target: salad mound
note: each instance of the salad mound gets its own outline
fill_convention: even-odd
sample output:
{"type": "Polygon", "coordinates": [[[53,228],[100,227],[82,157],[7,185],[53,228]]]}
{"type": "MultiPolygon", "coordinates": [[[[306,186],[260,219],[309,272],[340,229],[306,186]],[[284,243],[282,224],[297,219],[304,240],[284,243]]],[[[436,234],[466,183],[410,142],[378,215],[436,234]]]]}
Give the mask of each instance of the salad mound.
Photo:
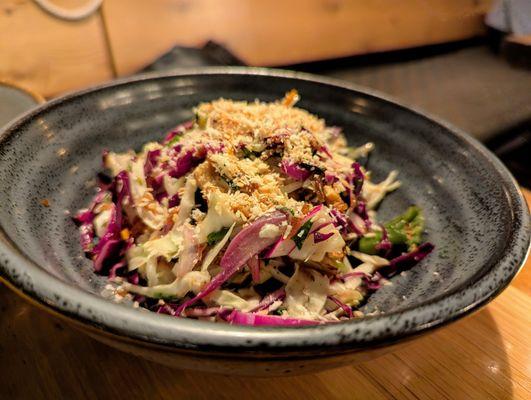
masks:
{"type": "Polygon", "coordinates": [[[369,294],[389,282],[386,278],[421,261],[434,247],[429,243],[422,243],[424,220],[421,209],[413,205],[402,214],[385,223],[377,220],[376,209],[386,194],[398,188],[397,172],[392,170],[382,182],[372,182],[366,163],[374,145],[369,143],[357,148],[349,147],[339,127],[327,126],[323,120],[295,106],[299,96],[293,89],[280,101],[268,103],[220,100],[199,104],[195,109],[195,119],[178,125],[162,141],[146,143],[140,152],[129,151],[124,153],[104,152],[103,163],[108,172],[99,174],[98,191],[88,208],[78,212],[74,220],[79,226],[82,247],[97,273],[110,277],[105,291],[117,300],[129,300],[135,306],[174,316],[222,321],[234,324],[299,326],[346,320],[364,315],[359,309],[369,294]]]}

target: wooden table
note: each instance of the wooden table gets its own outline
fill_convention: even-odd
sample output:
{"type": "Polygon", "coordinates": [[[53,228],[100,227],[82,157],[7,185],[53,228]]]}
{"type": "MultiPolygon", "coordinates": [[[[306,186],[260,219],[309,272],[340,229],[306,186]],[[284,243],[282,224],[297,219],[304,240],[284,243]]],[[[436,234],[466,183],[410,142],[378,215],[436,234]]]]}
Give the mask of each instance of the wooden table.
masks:
{"type": "MultiPolygon", "coordinates": [[[[287,1],[251,0],[106,0],[98,12],[81,21],[71,22],[58,19],[46,12],[32,0],[0,0],[0,79],[16,82],[47,97],[136,72],[152,62],[175,45],[201,47],[209,40],[221,43],[249,65],[274,66],[443,43],[476,37],[485,33],[484,17],[494,0],[430,0],[429,4],[418,0],[375,0],[353,1],[331,0],[293,0],[287,1]]],[[[82,7],[89,0],[48,0],[48,2],[68,9],[82,7]]]]}
{"type": "MultiPolygon", "coordinates": [[[[172,399],[233,398],[256,399],[387,399],[391,398],[408,399],[531,399],[531,263],[529,259],[527,265],[513,283],[495,300],[482,310],[467,318],[422,338],[395,352],[368,362],[307,376],[268,379],[229,377],[197,372],[180,371],[161,366],[112,349],[74,330],[22,301],[4,287],[0,288],[0,398],[5,399],[172,399]]],[[[527,191],[526,196],[531,205],[531,192],[527,191]]]]}

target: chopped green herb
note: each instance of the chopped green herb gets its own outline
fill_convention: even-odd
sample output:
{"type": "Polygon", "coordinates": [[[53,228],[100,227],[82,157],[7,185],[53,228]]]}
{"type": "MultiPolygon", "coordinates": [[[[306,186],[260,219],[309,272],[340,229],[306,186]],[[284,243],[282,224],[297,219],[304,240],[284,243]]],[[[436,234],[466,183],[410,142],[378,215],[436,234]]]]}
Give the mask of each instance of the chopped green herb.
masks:
{"type": "Polygon", "coordinates": [[[228,185],[230,189],[235,190],[240,190],[240,187],[236,184],[235,184],[233,180],[230,179],[224,175],[220,174],[220,176],[224,182],[228,185]]]}
{"type": "Polygon", "coordinates": [[[223,239],[227,232],[228,232],[229,228],[222,228],[222,229],[216,232],[214,232],[210,233],[207,237],[207,241],[208,245],[213,245],[217,243],[223,239]]]}
{"type": "Polygon", "coordinates": [[[240,188],[240,187],[233,182],[234,181],[229,181],[228,184],[231,189],[236,191],[241,189],[240,188]]]}
{"type": "Polygon", "coordinates": [[[342,273],[346,273],[350,271],[349,270],[346,265],[343,262],[336,260],[333,261],[334,266],[338,271],[342,273]]]}
{"type": "Polygon", "coordinates": [[[289,213],[294,216],[295,215],[294,210],[287,207],[279,207],[278,210],[288,213],[289,213]]]}
{"type": "Polygon", "coordinates": [[[286,311],[286,309],[284,308],[279,308],[275,310],[271,313],[274,315],[282,316],[286,311]]]}
{"type": "Polygon", "coordinates": [[[242,150],[244,157],[248,158],[252,158],[250,157],[253,156],[253,152],[248,149],[245,147],[243,147],[242,150]]]}
{"type": "Polygon", "coordinates": [[[295,236],[291,239],[295,242],[296,246],[299,250],[302,248],[303,244],[309,233],[311,229],[312,223],[311,219],[307,221],[306,221],[298,231],[295,236]]]}
{"type": "Polygon", "coordinates": [[[195,115],[195,119],[197,124],[200,129],[204,129],[206,128],[207,120],[207,116],[203,114],[196,112],[195,115]]]}
{"type": "Polygon", "coordinates": [[[324,170],[316,166],[306,163],[299,163],[298,166],[306,170],[315,174],[321,175],[324,174],[324,170]]]}
{"type": "Polygon", "coordinates": [[[245,158],[248,158],[253,159],[260,156],[262,152],[252,151],[245,147],[242,147],[242,152],[245,158]]]}
{"type": "Polygon", "coordinates": [[[172,138],[166,145],[168,147],[172,147],[180,141],[182,137],[182,136],[178,134],[172,138]]]}

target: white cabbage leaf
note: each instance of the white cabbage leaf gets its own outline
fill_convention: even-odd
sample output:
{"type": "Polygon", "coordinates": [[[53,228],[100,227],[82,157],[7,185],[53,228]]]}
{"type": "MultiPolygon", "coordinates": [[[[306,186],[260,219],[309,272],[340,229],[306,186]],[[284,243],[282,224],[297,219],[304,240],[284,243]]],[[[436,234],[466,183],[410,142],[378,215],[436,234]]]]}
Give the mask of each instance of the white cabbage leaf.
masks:
{"type": "Polygon", "coordinates": [[[287,311],[287,315],[294,317],[310,319],[314,319],[319,317],[325,305],[328,293],[329,285],[329,279],[315,270],[301,267],[297,265],[296,270],[286,286],[286,298],[284,302],[287,311]]]}
{"type": "Polygon", "coordinates": [[[183,297],[190,291],[196,294],[209,282],[211,278],[209,273],[206,271],[190,271],[181,278],[177,278],[171,284],[158,285],[150,287],[139,286],[128,283],[123,283],[122,286],[125,290],[135,293],[155,298],[162,298],[183,297]]]}

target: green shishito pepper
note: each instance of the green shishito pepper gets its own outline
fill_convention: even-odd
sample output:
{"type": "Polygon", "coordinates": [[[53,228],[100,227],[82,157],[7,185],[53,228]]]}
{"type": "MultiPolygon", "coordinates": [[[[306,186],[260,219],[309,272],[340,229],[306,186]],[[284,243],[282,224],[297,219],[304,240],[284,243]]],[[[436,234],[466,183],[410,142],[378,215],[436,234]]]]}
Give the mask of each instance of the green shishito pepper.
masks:
{"type": "Polygon", "coordinates": [[[172,138],[166,145],[168,147],[172,147],[178,143],[181,139],[183,137],[179,134],[178,134],[172,138]]]}
{"type": "MultiPolygon", "coordinates": [[[[396,217],[384,225],[387,232],[388,238],[392,245],[398,245],[407,244],[410,250],[417,245],[421,243],[421,236],[424,229],[424,219],[422,211],[418,206],[410,206],[405,213],[396,217]]],[[[359,241],[359,250],[364,253],[373,255],[378,253],[376,246],[381,242],[383,234],[381,231],[373,231],[362,237],[359,241]]]]}

